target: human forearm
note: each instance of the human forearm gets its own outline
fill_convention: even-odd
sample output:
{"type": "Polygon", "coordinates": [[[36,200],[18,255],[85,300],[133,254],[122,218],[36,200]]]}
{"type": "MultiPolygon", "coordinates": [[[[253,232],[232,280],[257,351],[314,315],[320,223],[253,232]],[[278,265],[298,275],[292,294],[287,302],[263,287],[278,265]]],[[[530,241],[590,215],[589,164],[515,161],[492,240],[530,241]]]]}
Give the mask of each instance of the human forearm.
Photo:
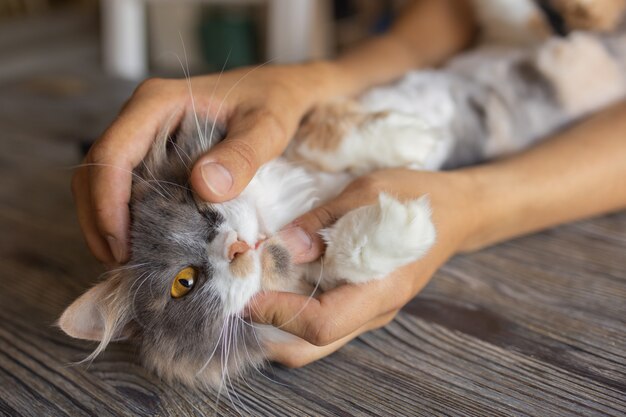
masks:
{"type": "Polygon", "coordinates": [[[569,221],[626,208],[626,102],[622,102],[568,129],[524,153],[499,161],[463,170],[458,172],[471,178],[476,187],[476,204],[474,212],[474,229],[461,249],[472,250],[503,240],[569,221]]]}
{"type": "Polygon", "coordinates": [[[280,80],[290,91],[292,96],[298,97],[306,110],[319,103],[333,98],[358,94],[370,87],[391,81],[412,69],[438,64],[469,44],[474,35],[475,23],[471,7],[468,0],[414,0],[405,9],[388,32],[380,36],[373,37],[333,60],[323,60],[272,68],[280,80]]]}
{"type": "Polygon", "coordinates": [[[469,44],[475,32],[475,25],[471,7],[467,0],[415,0],[407,7],[388,32],[381,36],[371,38],[329,63],[328,68],[330,76],[326,85],[329,94],[340,95],[358,94],[369,87],[391,81],[412,69],[438,64],[469,44]]]}

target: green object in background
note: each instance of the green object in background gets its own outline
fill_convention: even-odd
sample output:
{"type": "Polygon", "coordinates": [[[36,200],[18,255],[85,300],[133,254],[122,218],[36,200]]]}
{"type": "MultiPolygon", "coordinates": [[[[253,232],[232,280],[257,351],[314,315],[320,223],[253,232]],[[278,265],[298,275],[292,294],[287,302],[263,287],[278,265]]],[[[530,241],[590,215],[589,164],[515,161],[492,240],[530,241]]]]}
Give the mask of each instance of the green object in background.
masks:
{"type": "Polygon", "coordinates": [[[219,70],[226,64],[225,69],[253,64],[257,62],[257,55],[255,37],[255,27],[254,20],[250,14],[240,9],[236,10],[225,8],[212,8],[211,12],[206,14],[202,19],[200,25],[200,39],[203,56],[209,65],[211,70],[219,70]]]}

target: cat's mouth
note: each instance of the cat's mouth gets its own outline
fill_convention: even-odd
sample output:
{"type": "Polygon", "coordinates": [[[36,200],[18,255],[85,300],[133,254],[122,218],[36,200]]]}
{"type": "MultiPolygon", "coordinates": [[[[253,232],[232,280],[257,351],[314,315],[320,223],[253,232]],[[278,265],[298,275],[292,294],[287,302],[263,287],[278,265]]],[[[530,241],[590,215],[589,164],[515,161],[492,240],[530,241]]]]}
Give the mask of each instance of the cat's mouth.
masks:
{"type": "Polygon", "coordinates": [[[278,249],[279,242],[275,239],[268,238],[262,234],[254,244],[239,240],[236,240],[229,245],[227,249],[227,254],[229,262],[229,268],[234,277],[239,278],[246,278],[254,275],[255,265],[260,262],[262,280],[266,275],[275,273],[275,266],[281,263],[279,254],[285,249],[278,249]]]}
{"type": "Polygon", "coordinates": [[[278,237],[260,239],[252,245],[245,242],[245,247],[235,242],[231,243],[233,256],[228,265],[230,279],[227,284],[228,292],[226,299],[227,310],[233,313],[239,312],[256,293],[263,290],[282,291],[291,288],[292,268],[291,259],[288,252],[278,237]]]}
{"type": "Polygon", "coordinates": [[[269,239],[264,235],[261,235],[258,241],[255,243],[254,248],[256,250],[258,250],[261,245],[269,239]]]}
{"type": "Polygon", "coordinates": [[[255,241],[245,240],[239,237],[236,231],[231,231],[226,234],[224,242],[224,255],[230,263],[251,251],[253,252],[258,250],[267,239],[267,235],[260,234],[255,241]]]}

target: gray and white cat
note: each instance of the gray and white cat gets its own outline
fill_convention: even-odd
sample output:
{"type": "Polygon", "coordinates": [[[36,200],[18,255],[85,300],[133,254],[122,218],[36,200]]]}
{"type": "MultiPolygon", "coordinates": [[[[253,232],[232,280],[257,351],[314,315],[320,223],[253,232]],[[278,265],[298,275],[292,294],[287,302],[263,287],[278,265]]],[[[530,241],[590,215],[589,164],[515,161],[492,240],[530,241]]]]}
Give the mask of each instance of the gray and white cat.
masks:
{"type": "Polygon", "coordinates": [[[245,323],[240,314],[251,297],[259,291],[274,290],[311,294],[317,285],[326,290],[343,282],[360,283],[384,277],[400,266],[418,260],[436,240],[427,198],[404,202],[382,194],[376,204],[351,211],[324,233],[328,242],[322,276],[314,265],[294,266],[283,244],[274,236],[279,229],[298,216],[339,193],[352,178],[375,169],[397,167],[431,170],[470,164],[519,150],[579,117],[625,96],[624,40],[577,33],[567,38],[553,38],[537,47],[511,48],[486,48],[468,52],[442,69],[412,72],[393,85],[373,89],[355,101],[339,101],[319,107],[308,114],[285,156],[265,164],[240,196],[223,204],[210,204],[199,200],[189,187],[188,176],[195,159],[226,134],[221,130],[203,129],[194,114],[188,116],[176,133],[159,135],[143,164],[136,169],[131,202],[131,234],[132,256],[128,265],[111,273],[67,308],[58,324],[69,336],[101,342],[92,357],[101,352],[110,341],[131,338],[139,347],[144,363],[163,377],[188,383],[215,386],[264,363],[263,342],[279,330],[245,323]]]}

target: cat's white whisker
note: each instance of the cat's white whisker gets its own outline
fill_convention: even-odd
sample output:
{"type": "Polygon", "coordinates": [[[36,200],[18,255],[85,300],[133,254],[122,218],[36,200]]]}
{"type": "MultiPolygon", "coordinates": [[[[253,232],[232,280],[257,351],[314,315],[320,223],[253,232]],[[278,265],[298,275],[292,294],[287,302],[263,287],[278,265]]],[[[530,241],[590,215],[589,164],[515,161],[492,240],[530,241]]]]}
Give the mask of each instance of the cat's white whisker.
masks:
{"type": "Polygon", "coordinates": [[[185,167],[187,174],[190,174],[190,169],[188,163],[192,162],[188,155],[181,149],[179,145],[175,144],[177,143],[170,138],[168,139],[170,144],[171,143],[176,153],[184,167],[185,167]],[[181,154],[182,151],[183,153],[187,157],[188,161],[186,163],[181,154]]]}
{"type": "Polygon", "coordinates": [[[233,388],[233,392],[235,396],[237,395],[233,387],[232,382],[230,378],[229,372],[228,361],[230,351],[231,325],[230,321],[232,317],[227,316],[226,320],[227,326],[227,331],[226,342],[223,346],[222,353],[222,358],[221,362],[222,366],[222,380],[225,385],[228,398],[238,414],[242,415],[236,405],[230,393],[229,386],[233,388]]]}
{"type": "MultiPolygon", "coordinates": [[[[204,137],[198,118],[196,108],[195,98],[193,94],[190,75],[188,59],[186,49],[184,42],[182,38],[182,35],[179,31],[179,36],[181,43],[185,60],[186,71],[184,67],[183,70],[188,88],[190,96],[193,114],[194,119],[197,129],[197,133],[199,138],[205,149],[206,149],[206,137],[204,137]]],[[[183,67],[183,65],[179,57],[179,61],[183,67]]]]}
{"type": "MultiPolygon", "coordinates": [[[[267,357],[265,348],[262,344],[258,338],[256,331],[255,331],[258,327],[246,322],[242,317],[236,316],[243,324],[253,328],[252,333],[257,344],[259,348],[263,353],[263,357],[267,357]]],[[[266,375],[257,367],[253,367],[254,372],[255,371],[262,377],[273,383],[284,386],[288,386],[288,385],[275,380],[266,375]]],[[[243,345],[246,353],[251,363],[252,362],[252,358],[249,352],[245,343],[243,345]]],[[[269,398],[283,399],[287,397],[281,397],[273,396],[269,398]]],[[[267,394],[261,394],[265,396],[267,394]]]]}
{"type": "Polygon", "coordinates": [[[216,411],[218,408],[219,400],[220,400],[223,387],[223,381],[221,380],[217,390],[216,399],[214,405],[216,411]]]}
{"type": "Polygon", "coordinates": [[[68,167],[68,169],[74,169],[82,167],[97,166],[119,169],[120,170],[131,174],[136,180],[142,181],[163,198],[165,199],[167,197],[161,193],[156,187],[152,186],[149,182],[138,175],[134,172],[130,170],[112,164],[98,163],[84,163],[68,167]]]}
{"type": "MultiPolygon", "coordinates": [[[[254,363],[253,359],[248,350],[245,338],[245,330],[241,324],[248,324],[238,315],[232,316],[236,319],[235,323],[238,324],[238,329],[241,329],[242,339],[241,338],[243,348],[248,361],[248,363],[254,363]]],[[[240,381],[244,383],[251,391],[260,396],[264,394],[259,392],[251,386],[246,377],[246,374],[241,374],[240,381]]],[[[269,380],[256,366],[252,369],[262,376],[269,380]]],[[[237,341],[239,336],[239,330],[236,330],[235,345],[237,341]]],[[[253,330],[252,333],[256,340],[256,334],[253,330]]],[[[238,352],[238,349],[235,349],[235,352],[238,352]]],[[[241,361],[245,364],[247,362],[241,361]]],[[[263,351],[263,348],[260,349],[263,351]]]]}
{"type": "MultiPolygon", "coordinates": [[[[231,321],[232,328],[232,332],[230,344],[230,349],[233,353],[232,356],[235,368],[238,370],[239,363],[237,359],[241,359],[238,354],[236,347],[237,340],[238,334],[238,321],[233,319],[237,317],[232,316],[231,321]]],[[[228,372],[228,378],[235,397],[239,402],[243,409],[249,414],[246,415],[251,415],[250,411],[243,403],[230,377],[230,372],[226,371],[228,372]]],[[[245,378],[241,380],[245,382],[245,378]]]]}
{"type": "Polygon", "coordinates": [[[310,301],[314,296],[318,289],[323,277],[324,263],[324,257],[320,257],[320,272],[318,278],[312,291],[309,295],[306,302],[303,305],[290,319],[283,323],[279,326],[277,328],[281,329],[295,320],[304,310],[308,305],[310,301]]]}
{"type": "Polygon", "coordinates": [[[160,139],[162,141],[160,142],[165,142],[169,141],[173,143],[173,141],[171,141],[171,135],[172,131],[171,130],[174,118],[178,115],[176,114],[178,113],[174,112],[168,117],[161,134],[164,136],[160,139]]]}
{"type": "MultiPolygon", "coordinates": [[[[193,160],[190,155],[186,152],[185,151],[180,145],[175,142],[177,141],[171,141],[172,145],[187,158],[188,162],[192,162],[193,160]]],[[[187,166],[186,166],[187,168],[189,167],[187,166]]]]}
{"type": "MultiPolygon", "coordinates": [[[[242,321],[240,317],[236,315],[237,316],[233,316],[237,319],[235,322],[237,325],[238,329],[241,329],[242,331],[243,338],[242,339],[244,351],[247,358],[250,363],[252,362],[252,359],[249,353],[246,345],[245,334],[243,327],[240,325],[240,321],[242,321]]],[[[253,391],[255,391],[249,384],[247,380],[244,375],[241,379],[243,383],[244,383],[253,391]]],[[[236,341],[239,336],[239,332],[237,330],[235,341],[236,341]]]]}
{"type": "Polygon", "coordinates": [[[209,357],[205,362],[201,368],[196,372],[196,376],[200,375],[209,364],[212,359],[217,351],[217,350],[220,345],[220,344],[224,338],[225,329],[227,325],[227,319],[226,321],[225,319],[223,324],[214,348],[209,357]]]}
{"type": "Polygon", "coordinates": [[[121,271],[123,271],[138,268],[145,266],[149,264],[148,262],[143,262],[145,263],[123,265],[119,267],[111,269],[105,272],[104,274],[109,274],[121,271]]]}
{"type": "MultiPolygon", "coordinates": [[[[229,59],[232,52],[232,47],[228,53],[224,63],[220,71],[216,82],[214,85],[209,99],[205,116],[204,133],[206,138],[208,131],[208,126],[209,114],[214,95],[226,67],[229,59]]],[[[213,136],[212,138],[213,130],[211,132],[211,136],[208,137],[209,141],[208,146],[204,149],[205,151],[211,148],[212,144],[213,136]]],[[[216,119],[214,117],[214,123],[216,123],[216,119]]]]}
{"type": "Polygon", "coordinates": [[[148,182],[154,182],[159,184],[165,184],[176,187],[180,188],[186,191],[192,191],[189,187],[174,183],[174,182],[163,180],[159,180],[155,179],[153,180],[148,180],[148,182]]]}
{"type": "Polygon", "coordinates": [[[216,124],[216,122],[219,118],[220,113],[224,104],[231,93],[244,79],[255,71],[268,64],[275,60],[277,58],[273,58],[269,60],[259,65],[258,65],[251,69],[243,75],[231,86],[222,99],[219,106],[215,116],[213,125],[211,131],[210,137],[212,138],[216,124]]]}
{"type": "Polygon", "coordinates": [[[150,183],[155,182],[164,193],[167,194],[170,199],[173,199],[173,195],[161,185],[146,163],[144,159],[142,162],[143,166],[151,177],[152,177],[152,180],[146,180],[145,179],[146,183],[150,183]]]}
{"type": "Polygon", "coordinates": [[[138,277],[138,278],[131,286],[130,291],[132,292],[134,286],[137,282],[141,282],[139,284],[133,293],[131,305],[130,304],[131,310],[131,314],[134,320],[142,327],[146,328],[145,324],[141,323],[137,315],[135,307],[136,305],[136,298],[137,294],[142,286],[145,282],[153,277],[157,272],[151,272],[147,271],[138,277]]]}

